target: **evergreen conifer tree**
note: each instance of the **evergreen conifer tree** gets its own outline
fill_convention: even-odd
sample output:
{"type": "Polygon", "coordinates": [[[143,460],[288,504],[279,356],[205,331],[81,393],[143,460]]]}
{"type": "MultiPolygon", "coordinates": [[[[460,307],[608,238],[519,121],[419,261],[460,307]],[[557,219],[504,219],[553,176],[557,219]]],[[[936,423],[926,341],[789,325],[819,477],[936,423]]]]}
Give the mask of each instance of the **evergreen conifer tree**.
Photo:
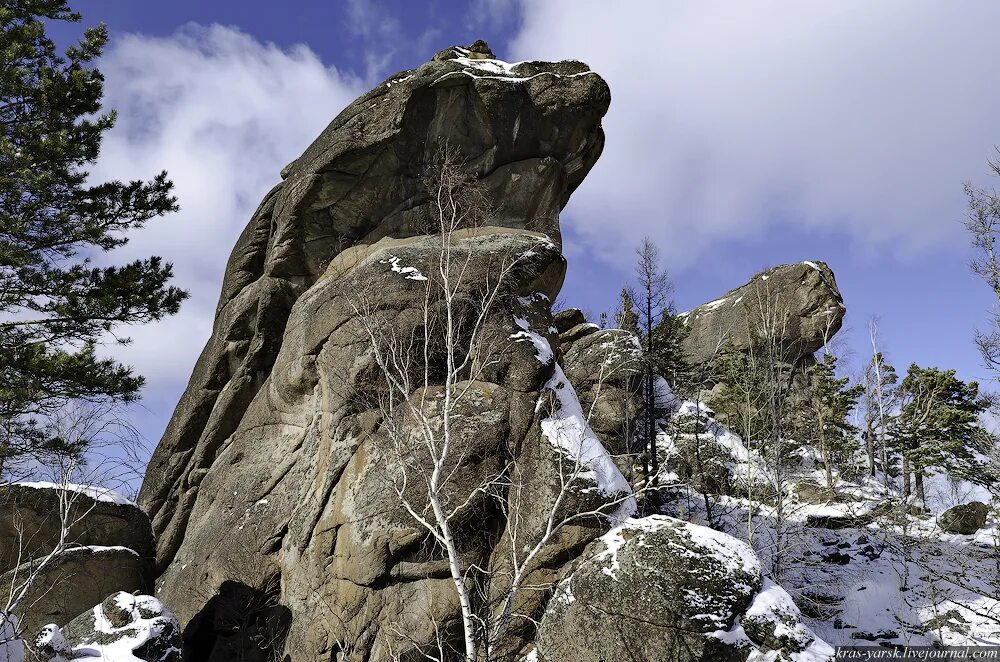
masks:
{"type": "Polygon", "coordinates": [[[137,397],[144,380],[130,368],[99,354],[98,347],[103,341],[128,342],[112,333],[120,325],[146,323],[176,313],[186,293],[167,284],[172,276],[171,266],[155,256],[120,266],[94,267],[92,256],[126,244],[128,232],[140,228],[150,219],[177,208],[165,172],[148,181],[89,183],[87,167],[99,157],[102,137],[114,124],[115,112],[102,112],[103,76],[91,63],[100,56],[109,36],[104,25],[86,30],[81,41],[60,55],[45,29],[52,22],[79,22],[80,16],[63,0],[6,0],[0,7],[0,474],[7,461],[44,452],[77,454],[82,450],[58,438],[48,430],[45,419],[72,399],[133,401],[137,397]]]}
{"type": "MultiPolygon", "coordinates": [[[[951,469],[973,462],[979,416],[988,404],[979,394],[977,382],[963,382],[956,377],[955,371],[921,367],[912,363],[900,386],[900,410],[894,421],[892,435],[905,462],[904,473],[912,474],[915,493],[918,499],[925,502],[924,477],[931,468],[951,469]]],[[[909,484],[909,477],[904,474],[904,487],[909,484]]]]}

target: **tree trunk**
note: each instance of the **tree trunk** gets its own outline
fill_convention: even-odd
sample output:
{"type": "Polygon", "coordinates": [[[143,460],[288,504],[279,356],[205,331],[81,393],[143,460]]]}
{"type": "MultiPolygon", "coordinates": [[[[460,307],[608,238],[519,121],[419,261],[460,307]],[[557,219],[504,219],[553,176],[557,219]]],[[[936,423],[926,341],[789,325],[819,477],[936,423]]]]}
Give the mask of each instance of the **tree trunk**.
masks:
{"type": "Polygon", "coordinates": [[[696,418],[694,431],[695,439],[695,449],[697,466],[702,490],[707,522],[710,528],[714,525],[710,498],[708,493],[707,484],[701,452],[700,433],[699,429],[700,423],[700,401],[696,396],[696,418]]]}
{"type": "Polygon", "coordinates": [[[914,478],[916,496],[922,506],[926,503],[925,496],[923,475],[921,467],[914,466],[913,472],[914,478]]]}
{"type": "Polygon", "coordinates": [[[902,473],[903,493],[904,497],[909,497],[911,494],[910,471],[909,460],[904,454],[902,461],[902,473]]]}
{"type": "Polygon", "coordinates": [[[654,486],[658,486],[659,463],[656,445],[656,424],[655,413],[656,399],[654,389],[654,366],[653,359],[654,355],[653,326],[652,293],[651,288],[647,285],[646,298],[646,305],[647,365],[646,386],[647,428],[646,432],[649,445],[654,486]]]}
{"type": "Polygon", "coordinates": [[[833,489],[834,484],[832,472],[832,454],[828,446],[827,439],[825,432],[825,423],[822,413],[818,417],[821,455],[823,457],[825,476],[828,489],[833,489]]]}
{"type": "Polygon", "coordinates": [[[875,450],[874,432],[872,428],[871,420],[866,420],[866,429],[864,433],[869,470],[872,477],[876,477],[875,450]]]}

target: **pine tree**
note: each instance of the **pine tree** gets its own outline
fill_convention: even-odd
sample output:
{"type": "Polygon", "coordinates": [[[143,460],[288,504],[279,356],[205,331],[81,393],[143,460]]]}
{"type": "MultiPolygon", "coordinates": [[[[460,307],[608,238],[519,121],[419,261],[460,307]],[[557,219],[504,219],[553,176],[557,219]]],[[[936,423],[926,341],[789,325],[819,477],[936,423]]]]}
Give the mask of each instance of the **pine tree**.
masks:
{"type": "Polygon", "coordinates": [[[806,369],[808,388],[804,407],[801,411],[799,430],[805,435],[799,441],[814,443],[823,459],[827,486],[831,490],[834,486],[833,471],[834,466],[843,467],[849,464],[857,448],[857,430],[848,420],[850,413],[856,405],[861,392],[861,385],[850,386],[850,377],[836,377],[838,359],[834,354],[827,352],[820,361],[813,364],[806,369]]]}
{"type": "Polygon", "coordinates": [[[660,322],[653,329],[657,351],[654,361],[655,372],[664,377],[676,392],[689,392],[703,387],[708,378],[708,369],[698,371],[687,361],[683,348],[683,343],[689,331],[682,317],[677,314],[671,303],[663,312],[660,322]]]}
{"type": "Polygon", "coordinates": [[[615,322],[618,328],[626,330],[638,335],[638,315],[635,311],[634,296],[627,287],[623,287],[620,294],[620,299],[619,308],[615,315],[615,322]]]}
{"type": "Polygon", "coordinates": [[[712,373],[721,385],[718,395],[713,398],[712,405],[718,418],[731,430],[739,435],[750,448],[758,447],[765,435],[764,431],[769,427],[767,420],[767,409],[764,391],[766,377],[764,367],[756,352],[745,352],[734,348],[731,340],[727,340],[712,366],[712,373]]]}
{"type": "MultiPolygon", "coordinates": [[[[897,446],[905,461],[904,474],[912,473],[916,496],[922,502],[926,501],[923,479],[927,471],[933,468],[951,469],[973,461],[978,417],[985,410],[987,403],[979,394],[978,383],[964,382],[957,378],[954,370],[940,370],[936,368],[922,368],[912,363],[900,386],[900,411],[894,421],[892,433],[897,446]]],[[[909,476],[904,475],[904,487],[909,485],[909,476]]]]}
{"type": "Polygon", "coordinates": [[[657,425],[660,415],[657,406],[656,386],[657,368],[663,355],[664,348],[659,345],[655,330],[665,314],[672,309],[670,296],[673,288],[666,271],[662,268],[658,248],[647,236],[636,250],[637,258],[635,272],[638,283],[638,292],[631,297],[638,307],[637,324],[638,335],[643,347],[644,366],[643,371],[643,401],[640,416],[640,431],[638,436],[648,450],[650,467],[646,471],[646,476],[652,478],[652,484],[657,485],[659,472],[659,460],[656,447],[657,425]]]}
{"type": "Polygon", "coordinates": [[[94,268],[90,256],[122,246],[129,231],[140,228],[147,220],[177,208],[165,172],[148,182],[138,181],[89,184],[86,167],[98,158],[103,134],[115,124],[114,112],[102,112],[103,76],[89,64],[99,57],[108,39],[105,26],[87,29],[80,43],[59,54],[44,28],[52,21],[78,22],[81,17],[62,0],[8,0],[0,6],[0,238],[0,386],[0,474],[7,460],[41,452],[80,452],[46,433],[45,418],[73,399],[134,401],[144,381],[128,367],[99,355],[97,348],[119,325],[146,323],[176,312],[186,293],[167,284],[172,275],[171,266],[154,257],[120,266],[94,268]]]}

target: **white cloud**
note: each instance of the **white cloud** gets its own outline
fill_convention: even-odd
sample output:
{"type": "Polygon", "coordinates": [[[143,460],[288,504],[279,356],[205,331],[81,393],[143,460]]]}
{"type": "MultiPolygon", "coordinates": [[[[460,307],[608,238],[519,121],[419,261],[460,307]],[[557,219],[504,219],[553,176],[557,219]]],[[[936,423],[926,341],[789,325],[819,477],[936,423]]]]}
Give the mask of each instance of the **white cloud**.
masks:
{"type": "Polygon", "coordinates": [[[995,27],[1000,21],[1000,4],[900,0],[805,3],[794,0],[755,2],[653,0],[614,4],[601,0],[522,0],[523,24],[508,56],[515,59],[584,59],[610,82],[613,101],[605,124],[608,148],[567,212],[592,251],[608,258],[626,257],[643,233],[656,236],[675,267],[706,257],[714,241],[780,231],[779,221],[846,233],[853,245],[903,258],[945,245],[964,247],[966,240],[957,226],[962,210],[961,181],[978,177],[1000,136],[1000,88],[995,83],[995,27]],[[612,220],[617,232],[605,231],[612,220]]]}
{"type": "Polygon", "coordinates": [[[516,18],[518,14],[518,0],[471,0],[465,18],[465,26],[469,31],[488,30],[500,30],[511,24],[516,18]]]}
{"type": "Polygon", "coordinates": [[[149,379],[148,396],[167,402],[182,390],[197,356],[209,336],[226,261],[235,242],[263,195],[279,181],[280,168],[298,156],[329,122],[363,90],[358,79],[325,66],[306,46],[283,50],[271,44],[263,44],[233,28],[188,26],[173,36],[161,38],[130,34],[115,39],[99,65],[106,78],[106,106],[119,110],[118,124],[105,140],[100,160],[93,172],[93,180],[149,178],[164,168],[175,183],[181,212],[152,221],[109,259],[116,263],[156,254],[174,263],[177,283],[192,293],[179,315],[163,322],[128,330],[135,343],[115,353],[149,379]]]}

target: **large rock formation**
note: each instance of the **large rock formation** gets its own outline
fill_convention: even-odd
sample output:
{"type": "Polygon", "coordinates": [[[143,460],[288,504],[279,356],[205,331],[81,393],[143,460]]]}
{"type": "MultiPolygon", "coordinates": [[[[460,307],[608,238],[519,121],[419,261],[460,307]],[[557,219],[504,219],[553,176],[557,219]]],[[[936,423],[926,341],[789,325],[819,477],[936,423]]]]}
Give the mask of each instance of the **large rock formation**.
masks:
{"type": "MultiPolygon", "coordinates": [[[[158,594],[183,624],[186,661],[361,660],[461,659],[463,626],[453,572],[468,578],[476,611],[497,623],[514,568],[556,520],[575,515],[527,564],[509,628],[492,638],[490,660],[516,659],[534,649],[536,622],[557,620],[567,631],[580,627],[572,615],[551,616],[553,588],[592,541],[636,512],[636,500],[613,454],[624,450],[618,434],[635,409],[637,342],[628,333],[589,326],[576,314],[551,315],[565,273],[557,216],[595,162],[603,145],[602,119],[610,100],[606,82],[580,62],[506,64],[480,42],[469,48],[449,48],[419,68],[394,76],[350,105],[282,175],[285,180],[267,195],[231,254],[212,336],[149,466],[141,494],[157,536],[158,594]],[[478,209],[481,222],[427,233],[454,198],[439,187],[443,153],[476,193],[463,201],[478,209]],[[418,519],[439,521],[441,508],[448,514],[452,542],[430,536],[418,519]],[[451,455],[432,472],[427,459],[446,424],[451,455]],[[451,389],[443,386],[450,351],[470,353],[451,389]],[[444,476],[447,487],[432,504],[425,489],[430,476],[444,476]],[[385,367],[386,353],[407,364],[398,380],[385,367]],[[460,277],[440,290],[448,263],[460,277]],[[443,545],[453,548],[458,570],[448,565],[443,545]]],[[[633,581],[620,598],[638,600],[648,589],[633,581]]],[[[753,604],[748,594],[730,606],[733,619],[753,604]]],[[[672,562],[653,554],[647,562],[672,562]]]]}
{"type": "Polygon", "coordinates": [[[24,631],[31,632],[48,623],[63,624],[115,591],[151,591],[153,586],[154,548],[149,519],[140,508],[108,490],[71,485],[67,489],[48,483],[29,483],[0,485],[0,559],[0,585],[8,589],[32,578],[19,615],[24,631]]]}
{"type": "MultiPolygon", "coordinates": [[[[444,149],[460,156],[463,169],[479,182],[492,208],[489,225],[458,233],[455,250],[468,257],[467,284],[458,297],[472,298],[502,254],[521,260],[489,327],[512,343],[469,387],[476,397],[462,441],[470,450],[458,468],[458,484],[468,486],[515,461],[534,504],[512,523],[486,502],[475,504],[476,520],[459,526],[462,556],[483,567],[502,566],[506,555],[497,545],[506,526],[538,527],[555,485],[559,451],[544,439],[540,425],[573,391],[554,362],[558,346],[549,308],[564,279],[557,214],[596,161],[604,142],[600,123],[611,99],[605,82],[580,62],[507,64],[497,61],[481,42],[470,49],[448,49],[417,69],[394,76],[344,110],[303,155],[283,171],[284,181],[267,195],[234,250],[227,269],[213,334],[152,460],[140,495],[158,536],[159,594],[185,625],[189,659],[204,659],[230,644],[221,611],[250,613],[240,636],[265,639],[272,624],[291,617],[282,646],[295,660],[350,658],[356,651],[373,660],[412,655],[419,647],[461,641],[458,603],[447,567],[385,479],[399,469],[385,459],[385,429],[370,396],[377,380],[357,312],[358,295],[366,291],[402,335],[418,332],[424,273],[433,274],[441,239],[424,235],[432,204],[426,181],[444,149]]],[[[531,582],[553,581],[564,563],[601,532],[601,522],[592,519],[567,528],[552,551],[542,554],[531,582]]],[[[540,617],[545,594],[530,591],[519,611],[540,617]]],[[[505,649],[520,649],[529,628],[519,619],[505,649]]],[[[412,395],[433,398],[433,388],[412,395]]]]}
{"type": "Polygon", "coordinates": [[[486,47],[447,50],[423,66],[392,77],[342,111],[301,157],[281,171],[284,180],[268,193],[237,243],[228,264],[211,339],[201,355],[188,386],[149,465],[140,500],[152,516],[161,570],[174,559],[202,482],[221,449],[243,421],[248,407],[271,374],[294,303],[317,282],[332,260],[349,247],[371,245],[383,238],[420,235],[428,216],[429,196],[424,180],[444,144],[458,153],[489,190],[498,210],[493,225],[542,232],[558,243],[558,212],[595,163],[604,143],[600,122],[611,98],[605,81],[579,62],[505,64],[493,59],[486,47]]]}
{"type": "Polygon", "coordinates": [[[823,261],[806,261],[800,263],[777,266],[754,276],[746,283],[711,301],[682,314],[688,333],[683,346],[689,360],[697,365],[711,360],[724,348],[740,351],[748,348],[754,334],[769,334],[775,338],[785,362],[793,365],[815,352],[840,329],[846,310],[832,271],[823,261]]]}

